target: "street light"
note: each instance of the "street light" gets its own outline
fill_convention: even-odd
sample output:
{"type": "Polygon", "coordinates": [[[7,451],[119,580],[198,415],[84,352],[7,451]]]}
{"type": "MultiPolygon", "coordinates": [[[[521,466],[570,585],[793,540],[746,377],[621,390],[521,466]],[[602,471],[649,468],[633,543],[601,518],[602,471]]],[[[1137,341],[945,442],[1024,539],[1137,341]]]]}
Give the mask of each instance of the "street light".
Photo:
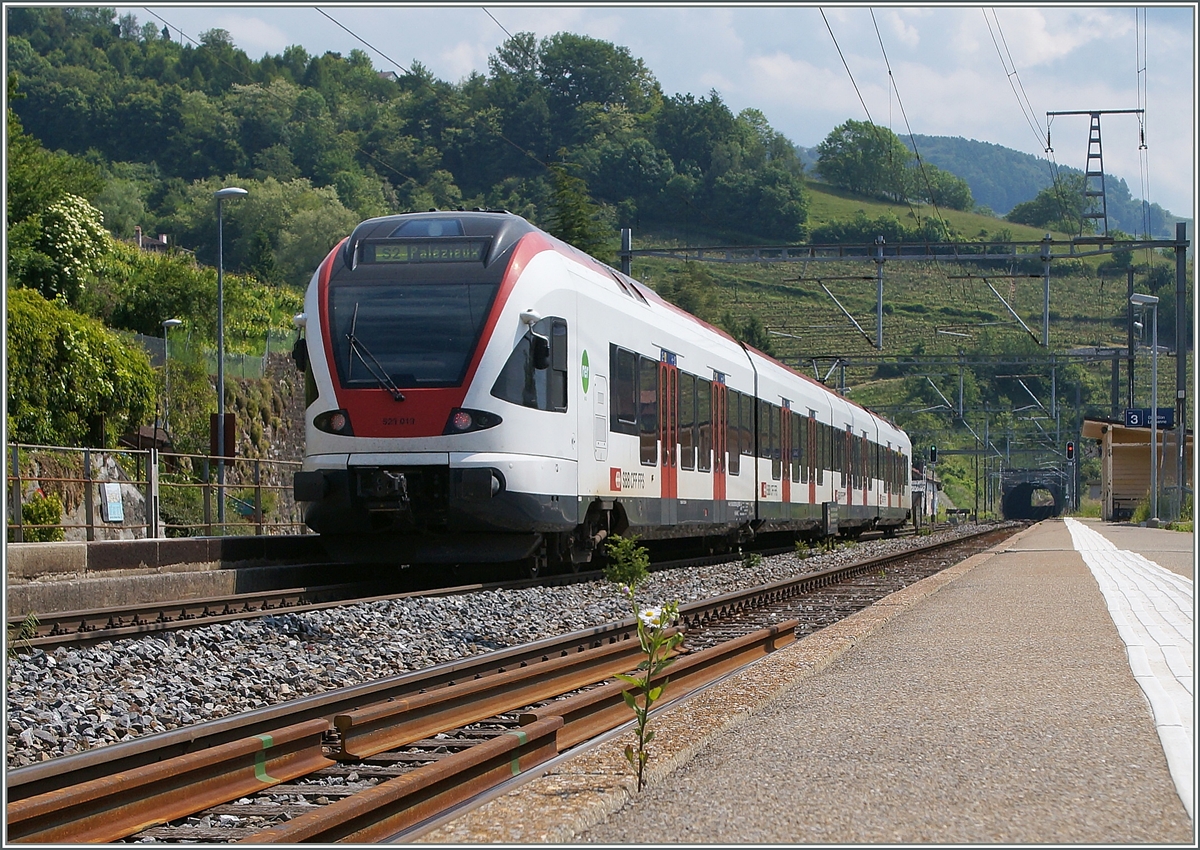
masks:
{"type": "Polygon", "coordinates": [[[223,262],[223,230],[222,201],[247,195],[247,190],[236,187],[228,187],[214,192],[217,208],[218,237],[217,320],[217,394],[218,398],[217,443],[218,523],[223,527],[225,522],[224,479],[226,450],[225,443],[224,360],[223,262]]]}
{"type": "Polygon", "coordinates": [[[166,434],[168,440],[170,440],[169,419],[169,337],[168,333],[169,329],[182,325],[182,320],[175,318],[163,320],[162,324],[164,332],[164,359],[165,381],[165,392],[163,422],[163,429],[166,434]]]}
{"type": "Polygon", "coordinates": [[[1150,454],[1151,461],[1150,472],[1151,504],[1151,517],[1146,524],[1151,527],[1157,527],[1159,523],[1158,516],[1158,498],[1157,475],[1158,458],[1157,431],[1157,357],[1158,353],[1157,334],[1157,309],[1159,297],[1138,293],[1134,293],[1129,299],[1131,304],[1141,307],[1151,306],[1152,310],[1152,391],[1150,419],[1151,423],[1150,454]]]}

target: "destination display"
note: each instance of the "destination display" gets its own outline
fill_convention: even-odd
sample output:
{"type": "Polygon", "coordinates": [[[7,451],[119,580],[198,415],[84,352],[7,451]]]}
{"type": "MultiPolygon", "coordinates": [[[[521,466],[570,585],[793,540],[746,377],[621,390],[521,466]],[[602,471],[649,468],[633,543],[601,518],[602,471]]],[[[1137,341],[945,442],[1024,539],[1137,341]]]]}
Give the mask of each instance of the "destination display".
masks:
{"type": "Polygon", "coordinates": [[[471,262],[482,263],[488,244],[486,240],[440,239],[435,241],[409,242],[367,243],[362,245],[361,263],[389,264],[441,263],[450,262],[471,262]]]}

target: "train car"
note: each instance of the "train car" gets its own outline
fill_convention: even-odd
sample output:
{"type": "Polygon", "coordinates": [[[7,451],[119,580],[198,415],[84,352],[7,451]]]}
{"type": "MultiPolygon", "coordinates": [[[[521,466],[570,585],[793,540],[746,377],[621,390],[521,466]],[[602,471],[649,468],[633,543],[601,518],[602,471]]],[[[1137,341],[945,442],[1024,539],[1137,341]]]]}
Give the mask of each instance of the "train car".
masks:
{"type": "Polygon", "coordinates": [[[575,568],[591,560],[610,534],[636,534],[645,541],[688,540],[711,551],[733,549],[764,533],[814,538],[880,528],[892,532],[909,519],[911,444],[896,426],[659,298],[651,289],[505,211],[434,211],[369,219],[333,249],[314,274],[297,324],[305,329],[293,352],[306,377],[306,453],[293,487],[309,527],[320,533],[330,553],[348,560],[397,564],[523,562],[531,572],[575,568]]]}

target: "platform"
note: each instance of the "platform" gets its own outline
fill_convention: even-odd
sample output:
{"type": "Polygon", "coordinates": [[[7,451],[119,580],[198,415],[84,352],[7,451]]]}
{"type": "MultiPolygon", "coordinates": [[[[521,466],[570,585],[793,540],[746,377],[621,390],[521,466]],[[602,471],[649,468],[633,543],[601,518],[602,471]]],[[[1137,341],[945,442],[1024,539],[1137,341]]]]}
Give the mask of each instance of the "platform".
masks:
{"type": "Polygon", "coordinates": [[[1193,535],[1090,521],[1056,519],[1039,523],[1000,545],[910,587],[753,665],[651,720],[656,731],[648,787],[638,794],[621,752],[632,736],[625,731],[416,839],[427,843],[724,844],[982,843],[1194,845],[1193,535]]]}

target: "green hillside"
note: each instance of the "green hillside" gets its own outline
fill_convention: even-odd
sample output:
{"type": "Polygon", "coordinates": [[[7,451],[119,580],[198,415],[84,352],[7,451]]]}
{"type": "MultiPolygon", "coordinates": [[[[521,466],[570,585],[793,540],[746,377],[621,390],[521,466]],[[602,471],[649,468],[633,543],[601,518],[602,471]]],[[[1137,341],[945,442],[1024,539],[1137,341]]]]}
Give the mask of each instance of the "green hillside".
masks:
{"type": "MultiPolygon", "coordinates": [[[[1055,261],[1051,270],[1049,348],[1041,346],[1043,289],[1040,262],[1016,270],[974,263],[892,260],[884,264],[883,351],[876,350],[876,269],[873,261],[758,263],[703,262],[634,257],[633,275],[702,318],[736,333],[757,320],[764,335],[755,342],[786,363],[837,388],[843,379],[849,398],[886,415],[910,432],[920,457],[927,445],[972,450],[987,426],[997,449],[1015,466],[1061,463],[1064,442],[1076,439],[1083,416],[1111,416],[1111,360],[1087,363],[1071,356],[1073,348],[1126,346],[1126,269],[1110,257],[1055,261]],[[983,274],[1031,330],[1024,329],[984,281],[983,274]],[[860,333],[824,290],[823,283],[866,332],[860,333]],[[960,359],[964,421],[958,418],[960,359]],[[843,374],[832,366],[838,357],[850,360],[843,374]]],[[[870,219],[891,215],[904,221],[937,214],[930,210],[865,199],[810,181],[810,226],[863,213],[870,219]]],[[[1174,259],[1143,251],[1124,260],[1135,269],[1135,288],[1160,295],[1159,345],[1174,345],[1174,259]]],[[[941,211],[949,225],[976,238],[1039,241],[1044,232],[979,214],[941,211]]],[[[976,499],[973,457],[943,455],[940,467],[955,502],[973,508],[976,499]]],[[[670,231],[635,233],[634,248],[721,245],[720,233],[670,231]]],[[[1149,351],[1142,349],[1136,367],[1135,406],[1150,406],[1149,351]]],[[[1159,405],[1169,406],[1173,396],[1175,360],[1159,355],[1159,405]]],[[[1127,406],[1125,364],[1121,364],[1117,414],[1127,406]]],[[[1099,476],[1098,460],[1081,461],[1082,481],[1099,476]]],[[[1193,266],[1188,262],[1188,317],[1192,314],[1193,266]]],[[[1189,421],[1194,421],[1194,399],[1189,397],[1189,421]]],[[[1189,385],[1195,367],[1189,350],[1189,385]]],[[[1148,327],[1140,344],[1150,346],[1148,327]]]]}

